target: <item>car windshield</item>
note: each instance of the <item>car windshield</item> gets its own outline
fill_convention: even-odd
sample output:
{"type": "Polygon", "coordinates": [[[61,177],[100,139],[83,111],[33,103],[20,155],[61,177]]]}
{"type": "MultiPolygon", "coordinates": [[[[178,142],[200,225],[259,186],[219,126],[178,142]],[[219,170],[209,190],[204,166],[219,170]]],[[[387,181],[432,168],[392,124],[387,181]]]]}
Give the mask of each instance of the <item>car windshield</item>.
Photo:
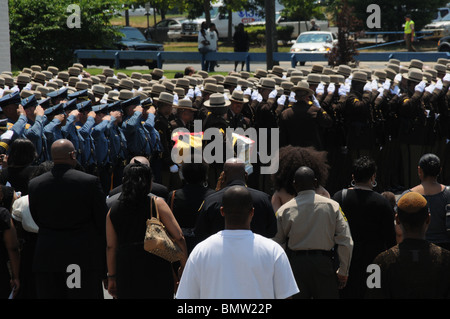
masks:
{"type": "MultiPolygon", "coordinates": [[[[210,10],[210,17],[212,18],[216,17],[219,13],[219,7],[212,7],[210,10]]],[[[204,13],[198,18],[202,19],[205,19],[205,13],[204,13]]]]}
{"type": "Polygon", "coordinates": [[[121,29],[121,33],[125,34],[124,35],[122,39],[125,40],[135,40],[146,41],[146,39],[142,33],[137,29],[121,29]]]}
{"type": "Polygon", "coordinates": [[[299,36],[296,42],[299,43],[316,43],[331,42],[331,36],[327,34],[303,34],[299,36]]]}

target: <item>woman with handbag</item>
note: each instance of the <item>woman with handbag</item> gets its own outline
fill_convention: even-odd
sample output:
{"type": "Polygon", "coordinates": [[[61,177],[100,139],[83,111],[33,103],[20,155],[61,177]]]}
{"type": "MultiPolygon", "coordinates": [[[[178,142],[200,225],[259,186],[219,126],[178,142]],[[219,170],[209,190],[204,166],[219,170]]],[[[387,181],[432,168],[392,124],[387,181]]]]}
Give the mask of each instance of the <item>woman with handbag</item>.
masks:
{"type": "Polygon", "coordinates": [[[210,50],[209,32],[206,22],[202,22],[200,32],[199,30],[198,37],[198,49],[202,56],[201,63],[201,67],[203,71],[209,71],[209,61],[206,61],[206,55],[211,49],[210,50]]]}
{"type": "Polygon", "coordinates": [[[123,299],[142,299],[146,298],[153,299],[159,298],[170,299],[174,297],[174,278],[171,262],[149,252],[144,249],[144,240],[147,230],[147,221],[156,215],[164,225],[167,232],[181,251],[179,277],[188,257],[186,243],[179,225],[164,199],[156,197],[150,193],[152,177],[151,168],[138,162],[126,166],[124,170],[123,185],[123,190],[119,200],[115,202],[108,213],[106,222],[107,242],[108,291],[114,298],[123,299]]]}

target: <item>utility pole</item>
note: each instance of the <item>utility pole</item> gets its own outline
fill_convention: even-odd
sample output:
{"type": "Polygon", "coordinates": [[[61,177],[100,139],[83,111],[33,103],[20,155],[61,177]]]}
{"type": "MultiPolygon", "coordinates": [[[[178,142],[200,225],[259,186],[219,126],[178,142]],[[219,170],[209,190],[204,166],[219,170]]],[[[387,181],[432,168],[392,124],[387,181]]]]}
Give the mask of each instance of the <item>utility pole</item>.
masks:
{"type": "Polygon", "coordinates": [[[272,69],[274,64],[273,58],[273,54],[275,46],[276,36],[275,29],[276,31],[275,24],[275,0],[264,0],[265,4],[266,16],[266,60],[267,70],[272,69]]]}

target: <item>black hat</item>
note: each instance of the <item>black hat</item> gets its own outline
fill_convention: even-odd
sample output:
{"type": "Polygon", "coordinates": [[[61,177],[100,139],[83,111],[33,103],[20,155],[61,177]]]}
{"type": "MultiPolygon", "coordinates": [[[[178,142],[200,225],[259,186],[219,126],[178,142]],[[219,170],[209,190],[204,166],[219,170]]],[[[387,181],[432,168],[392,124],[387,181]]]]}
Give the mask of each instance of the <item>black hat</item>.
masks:
{"type": "Polygon", "coordinates": [[[0,98],[0,107],[3,107],[11,104],[15,104],[19,105],[21,102],[20,93],[19,91],[15,91],[0,98]]]}
{"type": "Polygon", "coordinates": [[[122,102],[121,107],[122,105],[122,109],[126,109],[124,108],[131,106],[135,106],[140,105],[140,96],[136,96],[136,97],[131,98],[127,100],[123,101],[122,102]]]}
{"type": "Polygon", "coordinates": [[[78,99],[87,100],[89,99],[88,94],[88,90],[87,89],[78,91],[75,92],[67,95],[69,99],[74,99],[74,98],[78,99]]]}
{"type": "Polygon", "coordinates": [[[51,98],[49,97],[46,98],[38,101],[38,105],[40,105],[44,110],[49,108],[52,105],[50,104],[51,98]]]}
{"type": "Polygon", "coordinates": [[[109,110],[108,112],[108,104],[99,104],[101,105],[96,105],[92,106],[92,111],[93,111],[98,114],[99,113],[108,114],[109,110]]]}
{"type": "Polygon", "coordinates": [[[147,98],[146,98],[141,101],[140,102],[141,106],[144,108],[149,107],[153,105],[153,102],[151,98],[149,97],[147,98]]]}
{"type": "Polygon", "coordinates": [[[92,109],[92,102],[89,100],[88,100],[80,103],[76,104],[78,111],[82,112],[87,111],[91,111],[92,109]]]}
{"type": "Polygon", "coordinates": [[[76,99],[72,99],[70,100],[64,104],[64,110],[67,111],[72,111],[77,109],[77,101],[76,99]]]}
{"type": "Polygon", "coordinates": [[[26,109],[32,107],[34,107],[38,105],[38,103],[35,95],[34,94],[26,98],[21,101],[21,104],[25,110],[26,109]]]}
{"type": "Polygon", "coordinates": [[[61,98],[63,99],[67,98],[68,88],[61,88],[61,89],[50,92],[46,94],[47,96],[53,99],[57,98],[61,98]]]}
{"type": "Polygon", "coordinates": [[[122,111],[120,112],[124,111],[122,109],[122,101],[118,101],[108,104],[108,109],[110,112],[113,111],[122,111]]]}
{"type": "Polygon", "coordinates": [[[56,115],[64,113],[64,109],[63,105],[65,104],[61,103],[60,103],[45,110],[44,114],[48,116],[52,115],[56,115]]]}

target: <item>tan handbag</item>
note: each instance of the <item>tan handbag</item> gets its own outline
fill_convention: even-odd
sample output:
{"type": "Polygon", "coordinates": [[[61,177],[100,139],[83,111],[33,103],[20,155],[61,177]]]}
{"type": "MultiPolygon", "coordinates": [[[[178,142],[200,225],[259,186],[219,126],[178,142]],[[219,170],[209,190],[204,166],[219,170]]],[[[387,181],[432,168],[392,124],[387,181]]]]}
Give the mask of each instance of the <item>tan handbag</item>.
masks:
{"type": "Polygon", "coordinates": [[[151,197],[150,208],[150,219],[147,219],[147,227],[144,240],[144,248],[146,251],[156,255],[172,263],[178,261],[182,258],[183,253],[181,249],[174,241],[170,236],[167,231],[164,225],[160,220],[157,206],[154,197],[151,197]],[[153,203],[156,210],[156,217],[153,217],[152,211],[153,203]]]}

